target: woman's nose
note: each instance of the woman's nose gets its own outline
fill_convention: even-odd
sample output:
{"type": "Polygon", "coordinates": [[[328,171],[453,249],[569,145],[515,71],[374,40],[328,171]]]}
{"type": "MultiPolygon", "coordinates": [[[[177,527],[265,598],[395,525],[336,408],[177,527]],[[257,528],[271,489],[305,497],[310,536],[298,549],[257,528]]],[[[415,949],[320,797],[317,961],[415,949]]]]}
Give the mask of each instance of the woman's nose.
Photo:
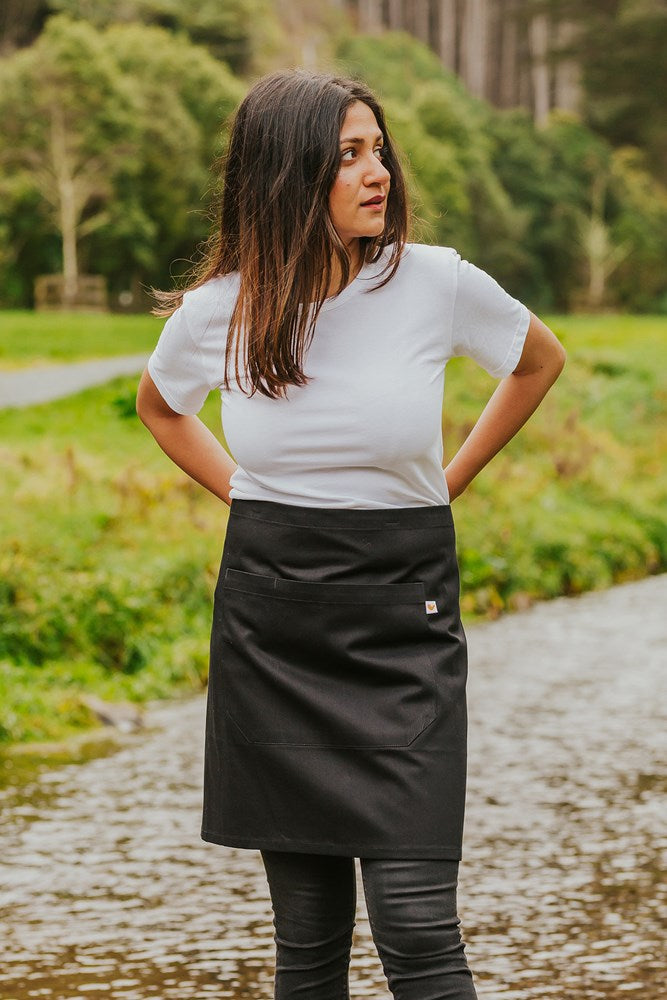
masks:
{"type": "Polygon", "coordinates": [[[391,176],[389,172],[382,162],[374,154],[369,169],[364,179],[366,184],[387,184],[390,180],[391,176]]]}

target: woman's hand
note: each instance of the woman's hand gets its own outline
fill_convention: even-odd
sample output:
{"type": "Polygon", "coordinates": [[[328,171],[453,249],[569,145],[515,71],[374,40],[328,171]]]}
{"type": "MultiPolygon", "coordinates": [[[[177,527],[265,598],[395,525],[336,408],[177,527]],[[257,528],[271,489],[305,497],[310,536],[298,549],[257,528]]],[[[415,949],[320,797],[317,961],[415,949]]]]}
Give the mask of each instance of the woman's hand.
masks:
{"type": "Polygon", "coordinates": [[[161,395],[146,369],[139,383],[136,406],[138,415],[167,456],[193,479],[229,505],[230,479],[237,466],[218,440],[197,416],[181,415],[170,408],[161,395]]]}
{"type": "Polygon", "coordinates": [[[514,371],[500,382],[464,443],[444,471],[449,491],[450,502],[460,495],[481,470],[511,439],[536,409],[563,369],[567,357],[564,348],[549,328],[532,313],[520,360],[514,371]]]}

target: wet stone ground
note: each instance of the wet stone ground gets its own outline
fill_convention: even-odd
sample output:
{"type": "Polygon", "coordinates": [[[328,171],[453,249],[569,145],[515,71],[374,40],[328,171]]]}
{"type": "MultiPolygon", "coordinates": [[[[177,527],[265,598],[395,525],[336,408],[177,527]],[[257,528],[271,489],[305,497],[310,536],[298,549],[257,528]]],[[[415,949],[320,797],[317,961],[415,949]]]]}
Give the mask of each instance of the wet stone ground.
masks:
{"type": "MultiPolygon", "coordinates": [[[[609,1000],[628,997],[657,1000],[666,996],[667,960],[664,950],[667,899],[660,873],[667,837],[664,765],[667,574],[574,599],[560,599],[468,630],[470,743],[468,802],[459,901],[467,952],[481,998],[508,1000],[609,1000]]],[[[199,840],[204,702],[200,697],[150,713],[155,729],[129,738],[120,752],[88,762],[27,772],[0,792],[0,995],[1,999],[102,997],[117,1000],[271,997],[274,949],[272,915],[259,852],[217,847],[199,840]]],[[[387,999],[386,983],[369,931],[358,864],[358,907],[350,977],[352,998],[387,999]]]]}

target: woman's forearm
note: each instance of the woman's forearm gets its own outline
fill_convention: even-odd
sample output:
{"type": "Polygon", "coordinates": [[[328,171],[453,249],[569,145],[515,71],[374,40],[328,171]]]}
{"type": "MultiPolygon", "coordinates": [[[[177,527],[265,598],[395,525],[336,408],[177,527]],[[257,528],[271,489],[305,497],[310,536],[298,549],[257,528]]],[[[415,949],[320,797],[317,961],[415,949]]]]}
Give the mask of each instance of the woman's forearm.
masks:
{"type": "Polygon", "coordinates": [[[169,458],[193,479],[227,504],[231,503],[229,495],[230,488],[229,481],[237,465],[212,432],[195,416],[174,415],[153,417],[145,422],[152,435],[169,458]]]}
{"type": "Polygon", "coordinates": [[[512,438],[536,409],[563,369],[566,357],[564,349],[555,336],[541,320],[532,314],[520,361],[513,373],[502,380],[494,392],[469,435],[454,457],[444,469],[451,501],[460,495],[481,470],[512,438]]]}
{"type": "Polygon", "coordinates": [[[473,479],[519,430],[536,409],[557,377],[558,371],[551,377],[542,371],[528,375],[511,375],[502,380],[494,392],[469,435],[454,457],[444,469],[451,501],[461,494],[473,479]]]}
{"type": "Polygon", "coordinates": [[[148,373],[144,372],[140,382],[137,397],[137,413],[166,455],[188,475],[224,502],[230,505],[230,478],[238,466],[212,432],[196,416],[182,415],[170,409],[160,395],[148,373]]]}

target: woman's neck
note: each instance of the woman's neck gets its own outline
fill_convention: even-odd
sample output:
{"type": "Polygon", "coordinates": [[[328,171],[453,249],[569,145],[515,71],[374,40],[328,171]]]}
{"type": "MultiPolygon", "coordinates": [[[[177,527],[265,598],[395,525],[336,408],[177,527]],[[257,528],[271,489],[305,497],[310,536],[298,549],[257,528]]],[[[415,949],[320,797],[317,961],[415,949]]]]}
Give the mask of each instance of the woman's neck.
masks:
{"type": "MultiPolygon", "coordinates": [[[[363,263],[360,252],[359,241],[356,239],[346,246],[347,248],[350,260],[350,269],[349,273],[348,284],[352,282],[358,275],[363,263]]],[[[337,257],[333,255],[332,262],[332,272],[330,284],[326,294],[327,298],[334,296],[337,292],[341,291],[340,286],[342,278],[342,273],[337,257]]]]}

